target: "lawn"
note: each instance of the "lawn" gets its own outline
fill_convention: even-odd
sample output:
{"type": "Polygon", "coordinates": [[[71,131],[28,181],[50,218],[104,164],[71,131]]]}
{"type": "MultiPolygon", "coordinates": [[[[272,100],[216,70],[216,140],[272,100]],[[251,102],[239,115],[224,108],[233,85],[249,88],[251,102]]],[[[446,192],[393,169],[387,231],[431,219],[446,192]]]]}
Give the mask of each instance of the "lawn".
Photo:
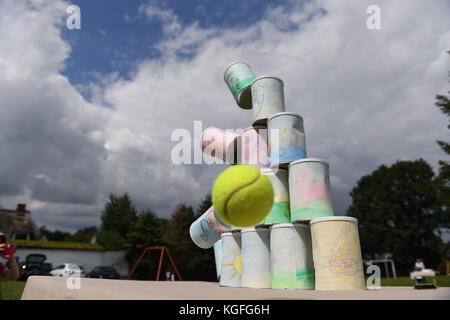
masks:
{"type": "Polygon", "coordinates": [[[20,300],[23,291],[26,283],[25,281],[10,281],[1,279],[0,281],[0,285],[3,293],[3,299],[6,300],[20,300]]]}
{"type": "MultiPolygon", "coordinates": [[[[391,278],[381,278],[381,286],[413,286],[414,282],[408,277],[398,277],[397,279],[391,278]]],[[[436,285],[439,287],[450,287],[450,276],[443,275],[435,276],[436,280],[436,285]]],[[[425,279],[427,283],[432,283],[432,279],[433,278],[429,277],[425,279]]]]}

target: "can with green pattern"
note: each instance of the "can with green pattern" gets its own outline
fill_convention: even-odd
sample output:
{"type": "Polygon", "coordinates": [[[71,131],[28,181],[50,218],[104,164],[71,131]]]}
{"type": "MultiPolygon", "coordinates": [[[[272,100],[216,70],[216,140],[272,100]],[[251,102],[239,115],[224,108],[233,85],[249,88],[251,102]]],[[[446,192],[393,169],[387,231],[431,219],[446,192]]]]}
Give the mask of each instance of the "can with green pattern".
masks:
{"type": "Polygon", "coordinates": [[[272,184],[274,192],[274,200],[273,205],[271,210],[261,223],[257,225],[267,225],[287,223],[291,223],[290,213],[289,194],[288,171],[287,169],[278,168],[277,170],[267,169],[261,169],[261,173],[269,178],[272,184]]]}
{"type": "Polygon", "coordinates": [[[224,78],[225,82],[229,88],[237,103],[241,108],[246,109],[251,109],[252,105],[251,90],[250,85],[255,78],[256,78],[250,67],[247,63],[240,61],[236,61],[229,65],[226,70],[224,74],[224,78]]]}
{"type": "Polygon", "coordinates": [[[284,224],[276,224],[271,226],[270,235],[271,266],[272,280],[272,288],[277,289],[315,289],[314,266],[312,252],[311,234],[309,225],[305,224],[296,224],[286,223],[284,224]]]}

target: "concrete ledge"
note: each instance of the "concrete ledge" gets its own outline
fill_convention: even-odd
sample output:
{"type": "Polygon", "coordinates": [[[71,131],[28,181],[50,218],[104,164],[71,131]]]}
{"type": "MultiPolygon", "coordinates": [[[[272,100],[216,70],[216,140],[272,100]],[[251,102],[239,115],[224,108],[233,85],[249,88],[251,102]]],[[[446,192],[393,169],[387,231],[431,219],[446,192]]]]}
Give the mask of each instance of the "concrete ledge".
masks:
{"type": "Polygon", "coordinates": [[[424,290],[416,290],[411,287],[383,287],[379,290],[347,291],[286,290],[268,289],[234,288],[219,287],[218,283],[190,281],[145,281],[113,280],[81,278],[81,289],[68,289],[67,284],[68,278],[39,276],[33,276],[28,279],[21,300],[264,300],[293,299],[336,300],[450,300],[450,288],[443,288],[424,290]]]}

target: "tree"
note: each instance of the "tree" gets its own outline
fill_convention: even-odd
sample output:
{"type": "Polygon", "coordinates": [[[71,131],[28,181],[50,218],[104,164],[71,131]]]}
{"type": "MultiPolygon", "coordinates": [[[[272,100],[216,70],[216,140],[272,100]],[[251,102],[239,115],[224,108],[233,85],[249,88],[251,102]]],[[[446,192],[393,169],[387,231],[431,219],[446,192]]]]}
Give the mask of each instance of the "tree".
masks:
{"type": "Polygon", "coordinates": [[[348,215],[358,218],[363,255],[372,256],[377,253],[392,253],[397,266],[400,272],[409,272],[415,258],[423,258],[427,266],[432,267],[440,263],[444,251],[441,236],[442,228],[448,227],[448,220],[439,213],[437,209],[439,207],[438,194],[439,183],[434,179],[434,172],[428,163],[420,159],[415,161],[399,161],[389,167],[383,165],[368,175],[361,178],[351,192],[352,203],[348,210],[348,215]]]}
{"type": "MultiPolygon", "coordinates": [[[[163,237],[165,229],[168,223],[166,219],[160,218],[150,210],[146,210],[139,213],[136,222],[131,227],[128,233],[125,247],[127,252],[126,254],[126,258],[130,265],[132,267],[146,247],[153,246],[157,246],[166,245],[163,241],[163,237]]],[[[154,276],[158,261],[158,257],[151,252],[149,252],[144,258],[136,271],[134,277],[141,279],[150,279],[154,280],[154,276]]]]}
{"type": "MultiPolygon", "coordinates": [[[[216,280],[215,277],[214,260],[205,259],[205,249],[198,248],[193,242],[189,234],[190,226],[196,219],[192,207],[183,204],[179,204],[172,214],[165,235],[165,240],[168,244],[173,255],[175,262],[179,268],[180,272],[184,279],[189,280],[216,280]]],[[[212,252],[212,248],[208,250],[212,252]]]]}
{"type": "Polygon", "coordinates": [[[67,238],[71,236],[72,235],[68,232],[57,230],[52,231],[50,230],[44,225],[39,229],[42,236],[46,236],[44,237],[49,241],[66,241],[67,238]]]}
{"type": "MultiPolygon", "coordinates": [[[[439,190],[439,194],[440,200],[442,204],[442,209],[443,213],[448,215],[448,211],[450,207],[450,163],[446,161],[441,160],[439,163],[440,167],[438,179],[441,183],[441,186],[439,190]]],[[[449,96],[443,95],[437,95],[435,105],[450,119],[450,90],[449,92],[449,96]]],[[[450,155],[450,143],[443,141],[436,141],[441,148],[446,154],[450,155]]],[[[450,129],[450,123],[447,128],[450,129]]],[[[447,52],[450,54],[450,51],[447,52]]],[[[449,74],[450,77],[450,71],[449,74]]]]}
{"type": "Polygon", "coordinates": [[[137,211],[128,194],[126,193],[121,196],[110,195],[109,200],[106,204],[101,216],[101,225],[97,237],[97,242],[101,245],[110,250],[119,250],[124,248],[127,234],[130,230],[131,227],[135,222],[137,218],[137,211]]]}
{"type": "Polygon", "coordinates": [[[67,237],[66,237],[65,241],[76,242],[86,243],[90,243],[92,240],[96,235],[98,231],[97,227],[93,226],[89,227],[86,227],[78,230],[73,234],[67,237]]]}
{"type": "Polygon", "coordinates": [[[205,197],[204,200],[201,201],[195,213],[195,217],[197,218],[199,217],[207,211],[212,205],[211,194],[208,193],[205,197]]]}

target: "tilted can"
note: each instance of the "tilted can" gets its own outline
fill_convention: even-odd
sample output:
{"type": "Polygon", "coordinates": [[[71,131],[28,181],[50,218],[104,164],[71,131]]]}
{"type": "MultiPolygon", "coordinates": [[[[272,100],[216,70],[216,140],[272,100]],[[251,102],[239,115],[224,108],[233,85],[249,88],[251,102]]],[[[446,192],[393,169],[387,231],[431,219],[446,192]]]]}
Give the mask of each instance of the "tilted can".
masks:
{"type": "Polygon", "coordinates": [[[287,167],[290,162],[307,157],[305,135],[303,123],[303,119],[299,114],[287,112],[282,112],[271,116],[268,120],[268,141],[270,160],[270,165],[272,168],[283,167],[287,167]]]}
{"type": "Polygon", "coordinates": [[[281,169],[281,168],[274,171],[270,169],[261,169],[261,173],[269,178],[272,184],[274,192],[274,201],[271,210],[265,218],[257,225],[268,225],[286,223],[291,223],[290,215],[289,194],[288,171],[287,169],[281,169]]]}
{"type": "Polygon", "coordinates": [[[237,161],[237,139],[239,135],[230,130],[226,130],[213,127],[207,127],[203,132],[201,136],[201,148],[203,153],[209,156],[218,158],[230,164],[235,164],[237,161]]]}
{"type": "Polygon", "coordinates": [[[241,108],[246,109],[251,109],[252,107],[251,90],[250,85],[255,78],[256,78],[251,69],[249,65],[244,62],[238,61],[234,62],[228,66],[224,74],[224,78],[225,82],[229,88],[237,103],[241,108]]]}
{"type": "Polygon", "coordinates": [[[206,249],[211,248],[221,237],[221,233],[230,231],[230,227],[218,219],[215,215],[213,205],[202,215],[195,221],[191,224],[190,229],[190,235],[194,243],[201,248],[206,249]]]}
{"type": "Polygon", "coordinates": [[[365,289],[365,282],[361,249],[358,230],[358,223],[356,218],[344,216],[334,216],[314,219],[310,221],[312,237],[312,241],[314,264],[317,290],[360,290],[365,289]]]}
{"type": "Polygon", "coordinates": [[[255,126],[246,128],[242,131],[237,141],[238,158],[240,159],[240,164],[245,164],[254,166],[258,168],[269,168],[269,163],[267,147],[268,136],[267,133],[267,128],[264,126],[255,126]]]}
{"type": "Polygon", "coordinates": [[[271,226],[270,237],[271,266],[272,278],[272,288],[277,289],[314,289],[314,271],[312,255],[311,235],[309,225],[305,224],[295,224],[287,223],[285,224],[276,224],[271,226]]]}
{"type": "Polygon", "coordinates": [[[240,232],[226,232],[221,235],[222,243],[222,262],[220,282],[220,286],[237,287],[241,287],[242,260],[241,249],[241,236],[240,232]]]}
{"type": "Polygon", "coordinates": [[[241,232],[242,254],[242,265],[241,286],[243,287],[258,288],[271,288],[270,236],[270,232],[269,228],[264,228],[258,227],[256,228],[244,228],[241,232]]]}
{"type": "Polygon", "coordinates": [[[222,261],[222,240],[220,239],[215,243],[213,247],[214,251],[215,262],[217,278],[219,282],[220,280],[221,271],[222,261]]]}
{"type": "Polygon", "coordinates": [[[253,125],[260,124],[266,124],[269,117],[277,113],[285,111],[284,90],[284,83],[280,78],[267,76],[263,76],[255,79],[251,85],[251,91],[253,110],[253,125]]]}
{"type": "Polygon", "coordinates": [[[289,181],[291,222],[309,220],[320,217],[329,216],[333,216],[333,208],[330,189],[329,164],[327,161],[315,158],[307,158],[292,162],[289,166],[289,181]]]}

